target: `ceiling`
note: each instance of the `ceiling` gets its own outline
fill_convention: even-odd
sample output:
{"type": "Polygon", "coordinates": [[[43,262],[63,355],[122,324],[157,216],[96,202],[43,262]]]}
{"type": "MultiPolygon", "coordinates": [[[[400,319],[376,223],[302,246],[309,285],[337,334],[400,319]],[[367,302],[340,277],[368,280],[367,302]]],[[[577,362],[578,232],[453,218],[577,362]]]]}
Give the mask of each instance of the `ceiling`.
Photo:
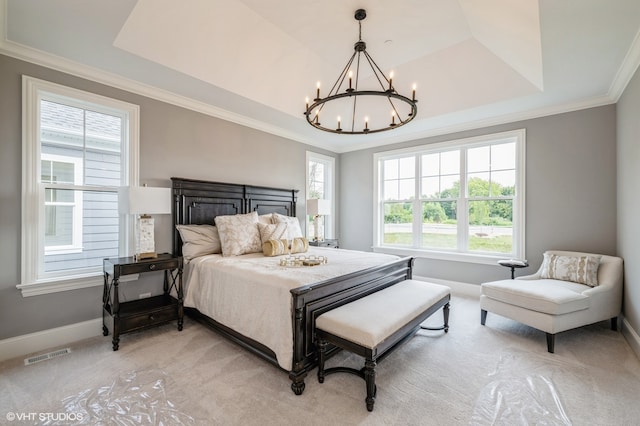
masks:
{"type": "Polygon", "coordinates": [[[616,102],[640,62],[640,2],[636,0],[371,0],[182,0],[0,0],[4,39],[0,40],[0,52],[158,99],[338,153],[616,102]],[[393,131],[363,135],[339,135],[320,131],[307,124],[303,114],[306,97],[314,98],[317,80],[325,91],[335,82],[353,52],[353,45],[358,39],[358,25],[353,12],[359,8],[367,9],[367,17],[362,23],[362,38],[367,44],[367,50],[386,74],[393,70],[395,90],[410,97],[412,84],[417,85],[418,114],[412,122],[393,131]]]}

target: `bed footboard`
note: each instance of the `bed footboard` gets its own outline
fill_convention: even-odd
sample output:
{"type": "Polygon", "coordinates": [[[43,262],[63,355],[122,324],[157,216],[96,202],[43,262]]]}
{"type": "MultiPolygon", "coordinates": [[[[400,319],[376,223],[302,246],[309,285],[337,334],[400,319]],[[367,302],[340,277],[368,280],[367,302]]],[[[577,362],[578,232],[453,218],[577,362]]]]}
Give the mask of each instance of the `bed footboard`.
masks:
{"type": "Polygon", "coordinates": [[[292,289],[294,348],[293,368],[288,374],[292,382],[291,387],[295,394],[301,395],[305,388],[304,379],[309,371],[317,366],[317,360],[315,344],[315,321],[318,316],[327,311],[355,300],[404,280],[412,278],[413,258],[407,257],[387,264],[306,286],[292,289]]]}

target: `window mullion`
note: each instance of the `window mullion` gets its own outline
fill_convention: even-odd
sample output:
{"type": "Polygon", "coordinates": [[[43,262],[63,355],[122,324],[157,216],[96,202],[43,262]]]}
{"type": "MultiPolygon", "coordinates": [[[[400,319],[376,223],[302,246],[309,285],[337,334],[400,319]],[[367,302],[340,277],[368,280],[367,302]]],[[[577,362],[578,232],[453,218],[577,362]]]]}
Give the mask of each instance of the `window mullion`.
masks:
{"type": "Polygon", "coordinates": [[[414,184],[413,216],[413,226],[412,230],[413,236],[413,247],[422,247],[422,220],[421,193],[421,187],[420,183],[421,179],[421,156],[416,153],[414,163],[415,164],[414,175],[415,179],[414,184]]]}
{"type": "Polygon", "coordinates": [[[458,196],[458,205],[457,212],[458,216],[457,225],[457,247],[459,251],[468,251],[469,220],[468,213],[467,175],[466,169],[467,161],[467,149],[460,149],[460,172],[459,176],[460,188],[458,196]]]}

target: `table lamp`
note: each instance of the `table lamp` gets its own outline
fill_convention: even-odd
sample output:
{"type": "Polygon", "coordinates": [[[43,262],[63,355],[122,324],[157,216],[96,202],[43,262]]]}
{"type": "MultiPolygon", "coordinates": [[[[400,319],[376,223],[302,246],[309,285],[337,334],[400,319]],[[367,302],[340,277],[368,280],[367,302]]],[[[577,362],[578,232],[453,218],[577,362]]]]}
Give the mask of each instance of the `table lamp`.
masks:
{"type": "MultiPolygon", "coordinates": [[[[308,199],[306,203],[307,215],[311,215],[314,216],[314,241],[324,241],[324,234],[321,239],[319,235],[319,222],[320,216],[330,215],[331,211],[331,205],[330,200],[322,199],[308,199]]],[[[323,235],[324,233],[324,227],[323,229],[323,235]]]]}
{"type": "Polygon", "coordinates": [[[119,213],[126,214],[136,215],[135,228],[134,234],[135,238],[135,251],[134,256],[136,260],[156,258],[157,254],[155,250],[154,231],[154,219],[151,214],[171,214],[171,188],[163,188],[149,187],[145,186],[132,186],[119,188],[118,193],[118,199],[119,213]]]}

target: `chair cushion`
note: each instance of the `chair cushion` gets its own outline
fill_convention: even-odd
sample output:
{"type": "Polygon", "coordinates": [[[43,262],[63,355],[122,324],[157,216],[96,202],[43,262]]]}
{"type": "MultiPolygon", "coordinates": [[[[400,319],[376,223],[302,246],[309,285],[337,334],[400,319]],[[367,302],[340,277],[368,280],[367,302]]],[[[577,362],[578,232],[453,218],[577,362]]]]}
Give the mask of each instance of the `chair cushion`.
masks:
{"type": "Polygon", "coordinates": [[[582,293],[590,288],[589,286],[566,281],[547,279],[538,280],[505,280],[483,283],[481,287],[481,293],[486,296],[505,303],[552,315],[559,315],[590,308],[590,298],[582,293]]]}
{"type": "Polygon", "coordinates": [[[320,315],[316,320],[316,327],[332,334],[368,348],[374,348],[386,338],[416,318],[444,297],[450,293],[450,288],[442,285],[413,280],[406,280],[320,315]]]}

